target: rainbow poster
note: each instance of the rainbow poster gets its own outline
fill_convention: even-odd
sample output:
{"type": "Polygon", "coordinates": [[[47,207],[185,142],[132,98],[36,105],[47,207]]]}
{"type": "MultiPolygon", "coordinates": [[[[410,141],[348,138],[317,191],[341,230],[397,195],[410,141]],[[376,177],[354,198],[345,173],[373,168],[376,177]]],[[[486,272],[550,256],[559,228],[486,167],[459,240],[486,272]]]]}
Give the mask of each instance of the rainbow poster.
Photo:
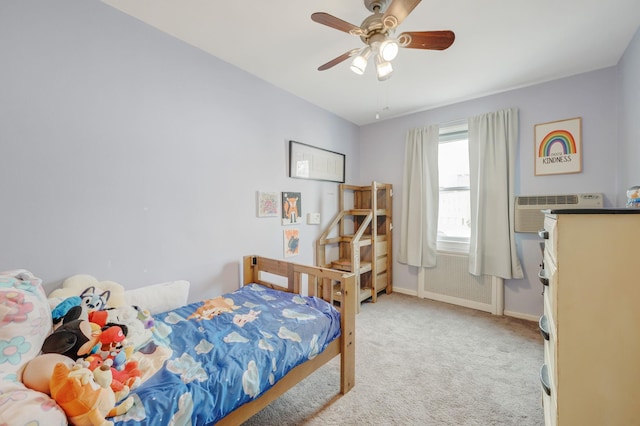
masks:
{"type": "Polygon", "coordinates": [[[573,118],[564,120],[539,124],[535,125],[534,131],[535,143],[535,175],[548,175],[553,174],[576,173],[581,172],[582,167],[581,128],[581,118],[573,118]]]}

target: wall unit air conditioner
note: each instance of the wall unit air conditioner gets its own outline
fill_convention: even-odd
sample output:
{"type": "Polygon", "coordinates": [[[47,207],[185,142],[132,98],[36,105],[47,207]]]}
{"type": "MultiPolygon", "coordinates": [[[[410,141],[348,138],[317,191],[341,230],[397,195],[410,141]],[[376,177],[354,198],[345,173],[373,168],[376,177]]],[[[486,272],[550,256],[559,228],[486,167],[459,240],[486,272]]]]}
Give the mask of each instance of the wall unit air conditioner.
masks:
{"type": "Polygon", "coordinates": [[[541,210],[552,209],[570,209],[599,208],[603,207],[603,193],[586,193],[584,194],[552,195],[528,196],[517,196],[515,202],[515,232],[530,232],[534,233],[543,228],[544,218],[544,214],[541,210]]]}

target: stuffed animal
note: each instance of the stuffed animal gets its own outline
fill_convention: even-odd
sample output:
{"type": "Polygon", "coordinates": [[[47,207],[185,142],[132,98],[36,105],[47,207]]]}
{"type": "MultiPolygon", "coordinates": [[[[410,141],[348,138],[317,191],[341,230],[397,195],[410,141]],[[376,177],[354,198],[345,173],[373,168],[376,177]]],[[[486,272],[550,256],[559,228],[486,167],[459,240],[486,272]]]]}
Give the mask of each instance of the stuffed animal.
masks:
{"type": "Polygon", "coordinates": [[[24,385],[31,389],[50,395],[50,381],[55,365],[59,363],[66,364],[70,369],[76,362],[69,357],[57,353],[39,354],[27,363],[22,371],[21,380],[24,385]]]}
{"type": "Polygon", "coordinates": [[[128,394],[128,387],[120,394],[116,395],[110,387],[111,378],[111,370],[107,367],[96,368],[93,372],[81,364],[77,364],[70,368],[62,362],[55,365],[50,382],[51,396],[67,415],[69,422],[75,426],[110,426],[114,424],[105,418],[126,413],[134,403],[133,396],[128,398],[116,406],[117,402],[128,394]]]}
{"type": "Polygon", "coordinates": [[[92,317],[92,321],[103,327],[107,324],[113,324],[121,326],[126,336],[126,341],[125,346],[132,346],[137,349],[152,339],[152,333],[154,322],[153,318],[146,310],[142,310],[135,306],[128,306],[114,308],[110,308],[103,311],[96,312],[92,317]]]}
{"type": "Polygon", "coordinates": [[[126,336],[122,328],[123,327],[110,324],[102,328],[102,331],[99,337],[100,346],[97,352],[102,358],[104,360],[110,359],[116,369],[122,369],[119,367],[124,367],[127,358],[126,353],[123,349],[126,336]]]}
{"type": "Polygon", "coordinates": [[[107,314],[103,314],[112,293],[108,290],[101,293],[97,292],[94,285],[84,289],[79,296],[72,296],[67,298],[57,305],[52,311],[53,324],[57,324],[61,318],[65,316],[72,308],[79,306],[83,308],[83,316],[90,321],[103,326],[105,322],[101,323],[107,314]]]}
{"type": "Polygon", "coordinates": [[[102,358],[103,362],[111,368],[113,379],[113,383],[112,388],[116,391],[120,390],[123,386],[127,386],[131,389],[138,386],[140,382],[139,378],[142,374],[138,367],[138,363],[130,359],[133,352],[133,347],[129,345],[125,347],[124,344],[127,337],[128,328],[124,325],[120,325],[109,324],[103,328],[100,337],[101,347],[97,354],[102,358]]]}
{"type": "MultiPolygon", "coordinates": [[[[83,274],[79,274],[68,278],[62,283],[62,287],[54,290],[49,294],[48,299],[51,310],[54,311],[57,306],[68,298],[75,296],[80,297],[88,289],[93,287],[92,294],[100,296],[108,291],[109,295],[108,299],[102,309],[119,307],[125,305],[124,287],[116,282],[110,281],[98,281],[94,276],[83,274]]],[[[87,311],[97,310],[101,309],[92,308],[87,311]]],[[[88,297],[85,303],[89,303],[90,299],[88,297]]]]}
{"type": "Polygon", "coordinates": [[[149,330],[153,328],[155,321],[149,310],[141,308],[142,307],[136,306],[131,306],[136,310],[137,314],[137,319],[142,322],[143,325],[145,329],[149,329],[149,330]]]}
{"type": "Polygon", "coordinates": [[[112,378],[111,387],[114,392],[120,392],[126,387],[132,390],[138,387],[142,382],[142,372],[139,368],[138,362],[134,360],[128,360],[123,369],[119,370],[113,367],[112,360],[108,359],[104,360],[99,354],[92,354],[83,360],[87,363],[87,367],[92,371],[102,366],[108,366],[111,370],[112,378]]]}
{"type": "Polygon", "coordinates": [[[79,318],[79,312],[84,309],[78,306],[71,309],[63,319],[62,325],[45,338],[42,348],[42,353],[56,353],[64,355],[75,360],[79,358],[88,356],[99,341],[101,330],[97,325],[93,324],[86,320],[79,318]]]}
{"type": "MultiPolygon", "coordinates": [[[[52,311],[52,319],[54,326],[59,324],[60,322],[65,316],[73,307],[80,306],[82,302],[81,296],[72,296],[67,298],[57,305],[52,311]]],[[[83,319],[88,319],[88,314],[87,316],[83,319]]]]}

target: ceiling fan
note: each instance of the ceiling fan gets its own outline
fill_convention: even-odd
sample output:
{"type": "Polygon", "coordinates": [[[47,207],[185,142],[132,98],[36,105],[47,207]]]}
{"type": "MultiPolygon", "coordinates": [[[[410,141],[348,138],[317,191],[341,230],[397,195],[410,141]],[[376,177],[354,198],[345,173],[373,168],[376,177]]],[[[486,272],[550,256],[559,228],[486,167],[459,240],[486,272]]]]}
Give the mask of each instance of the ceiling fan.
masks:
{"type": "Polygon", "coordinates": [[[396,57],[400,47],[417,49],[444,50],[451,46],[455,39],[455,34],[451,31],[437,31],[403,32],[397,37],[393,36],[395,30],[422,0],[390,0],[364,0],[365,7],[373,13],[363,21],[359,27],[324,12],[316,12],[311,15],[311,19],[316,22],[359,37],[365,43],[364,47],[351,50],[318,67],[319,71],[327,70],[351,57],[354,57],[350,69],[357,74],[363,75],[370,56],[375,55],[377,76],[380,81],[388,79],[391,75],[392,71],[391,61],[396,57]]]}

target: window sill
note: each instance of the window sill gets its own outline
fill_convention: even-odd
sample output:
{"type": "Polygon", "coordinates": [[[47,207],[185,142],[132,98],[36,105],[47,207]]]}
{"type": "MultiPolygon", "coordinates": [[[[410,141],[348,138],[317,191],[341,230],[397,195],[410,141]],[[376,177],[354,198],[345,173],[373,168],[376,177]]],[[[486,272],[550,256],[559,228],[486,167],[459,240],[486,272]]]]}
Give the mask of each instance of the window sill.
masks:
{"type": "Polygon", "coordinates": [[[437,241],[437,251],[440,252],[456,254],[461,254],[468,255],[470,246],[468,242],[439,241],[437,241]]]}

